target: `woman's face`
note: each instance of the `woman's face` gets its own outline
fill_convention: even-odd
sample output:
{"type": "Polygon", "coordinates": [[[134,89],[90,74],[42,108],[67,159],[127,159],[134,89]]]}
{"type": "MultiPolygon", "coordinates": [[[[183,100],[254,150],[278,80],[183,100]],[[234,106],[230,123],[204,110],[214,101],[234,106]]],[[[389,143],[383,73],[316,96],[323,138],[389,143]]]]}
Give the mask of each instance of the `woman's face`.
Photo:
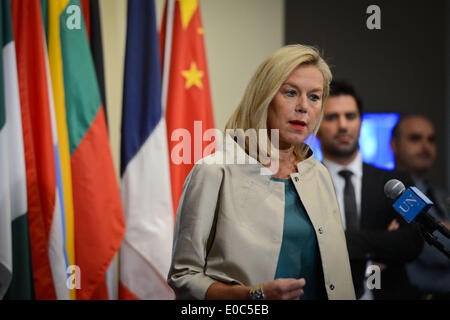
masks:
{"type": "Polygon", "coordinates": [[[316,66],[310,65],[301,65],[290,74],[282,85],[270,104],[268,112],[268,129],[279,129],[279,149],[287,149],[303,142],[313,131],[321,111],[324,79],[322,73],[316,66]]]}

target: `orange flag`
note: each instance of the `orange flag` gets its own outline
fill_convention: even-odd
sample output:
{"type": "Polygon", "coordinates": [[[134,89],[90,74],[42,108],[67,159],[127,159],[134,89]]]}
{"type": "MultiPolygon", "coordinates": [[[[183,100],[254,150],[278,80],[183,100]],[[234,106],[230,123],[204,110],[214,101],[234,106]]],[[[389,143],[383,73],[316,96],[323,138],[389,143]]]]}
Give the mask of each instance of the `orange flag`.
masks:
{"type": "Polygon", "coordinates": [[[201,20],[199,0],[183,0],[173,1],[169,0],[166,4],[166,14],[164,15],[161,33],[161,46],[164,63],[163,76],[163,107],[166,111],[167,132],[168,136],[173,206],[176,213],[184,182],[194,163],[213,151],[212,142],[202,136],[205,131],[214,127],[214,120],[211,99],[206,55],[204,43],[204,32],[201,20]]]}

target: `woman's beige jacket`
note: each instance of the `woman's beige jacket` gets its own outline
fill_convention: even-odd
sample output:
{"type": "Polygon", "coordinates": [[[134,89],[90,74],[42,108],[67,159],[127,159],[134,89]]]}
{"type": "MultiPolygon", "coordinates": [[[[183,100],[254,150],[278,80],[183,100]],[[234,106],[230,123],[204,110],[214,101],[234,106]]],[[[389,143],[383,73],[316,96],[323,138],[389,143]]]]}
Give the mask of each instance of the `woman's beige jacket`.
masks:
{"type": "MultiPolygon", "coordinates": [[[[263,166],[248,154],[227,134],[224,151],[220,151],[199,161],[193,168],[185,182],[176,217],[172,261],[167,280],[179,299],[204,299],[208,287],[216,281],[251,286],[268,282],[274,280],[283,234],[285,197],[284,192],[284,183],[271,180],[269,175],[262,175],[263,166]],[[223,164],[235,160],[240,156],[244,157],[247,164],[223,164]]],[[[292,173],[291,178],[315,230],[320,252],[326,290],[329,299],[355,299],[355,296],[345,237],[341,221],[341,217],[332,182],[327,169],[311,155],[307,159],[297,164],[298,173],[292,173]]]]}

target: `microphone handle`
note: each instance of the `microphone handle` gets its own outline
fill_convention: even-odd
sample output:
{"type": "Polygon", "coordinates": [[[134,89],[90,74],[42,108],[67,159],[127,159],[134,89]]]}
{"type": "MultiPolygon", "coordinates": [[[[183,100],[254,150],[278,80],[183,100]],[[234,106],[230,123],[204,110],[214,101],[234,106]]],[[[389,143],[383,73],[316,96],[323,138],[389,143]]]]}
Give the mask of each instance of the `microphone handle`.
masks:
{"type": "Polygon", "coordinates": [[[441,222],[438,222],[438,228],[439,232],[445,236],[445,237],[450,239],[450,230],[444,226],[441,222]]]}
{"type": "Polygon", "coordinates": [[[437,230],[443,235],[447,238],[450,238],[450,230],[445,227],[442,223],[429,214],[425,212],[424,212],[419,215],[422,222],[426,228],[429,233],[433,233],[436,229],[437,230]]]}
{"type": "Polygon", "coordinates": [[[438,221],[438,228],[439,232],[443,234],[448,239],[450,239],[450,230],[447,229],[442,223],[443,222],[438,221]]]}
{"type": "Polygon", "coordinates": [[[445,255],[446,255],[449,260],[450,258],[450,251],[446,249],[444,245],[433,235],[422,228],[420,228],[424,237],[425,241],[429,244],[435,247],[445,255]]]}

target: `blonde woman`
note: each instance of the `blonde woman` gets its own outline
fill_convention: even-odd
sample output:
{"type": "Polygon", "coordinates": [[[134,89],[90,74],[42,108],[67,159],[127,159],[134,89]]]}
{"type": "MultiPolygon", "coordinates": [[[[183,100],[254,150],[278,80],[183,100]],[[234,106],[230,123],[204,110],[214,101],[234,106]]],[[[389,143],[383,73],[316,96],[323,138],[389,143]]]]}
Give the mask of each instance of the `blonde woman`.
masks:
{"type": "Polygon", "coordinates": [[[186,179],[176,218],[172,264],[168,276],[168,282],[179,299],[355,299],[344,232],[341,222],[339,209],[331,179],[325,167],[314,159],[312,152],[304,142],[311,133],[317,133],[323,114],[323,106],[329,92],[329,85],[332,76],[328,66],[315,48],[301,45],[290,45],[278,49],[261,64],[249,84],[241,102],[227,124],[227,131],[234,129],[240,132],[254,129],[258,136],[265,135],[273,143],[266,146],[261,143],[265,139],[257,139],[257,148],[252,148],[252,142],[236,143],[238,135],[226,135],[224,148],[196,164],[186,179]],[[271,162],[265,161],[254,150],[266,150],[271,162]],[[242,155],[247,163],[232,162],[242,155]],[[270,168],[271,175],[263,174],[263,168],[270,168]]]}

